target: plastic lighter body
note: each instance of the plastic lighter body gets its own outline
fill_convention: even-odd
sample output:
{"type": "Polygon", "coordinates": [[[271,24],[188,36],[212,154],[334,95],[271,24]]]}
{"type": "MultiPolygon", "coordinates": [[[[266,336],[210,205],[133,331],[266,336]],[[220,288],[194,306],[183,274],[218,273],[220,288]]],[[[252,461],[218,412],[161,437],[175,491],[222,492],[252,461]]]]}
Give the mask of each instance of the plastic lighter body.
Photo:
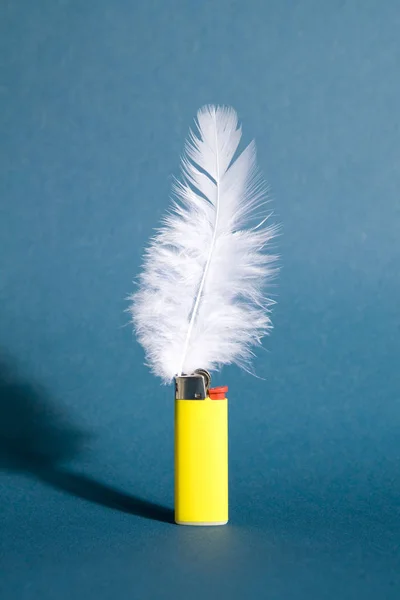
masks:
{"type": "Polygon", "coordinates": [[[178,382],[175,403],[175,520],[177,524],[188,525],[222,525],[228,522],[228,401],[225,395],[226,388],[202,389],[202,381],[197,381],[197,395],[192,385],[183,385],[179,394],[179,381],[178,382]]]}

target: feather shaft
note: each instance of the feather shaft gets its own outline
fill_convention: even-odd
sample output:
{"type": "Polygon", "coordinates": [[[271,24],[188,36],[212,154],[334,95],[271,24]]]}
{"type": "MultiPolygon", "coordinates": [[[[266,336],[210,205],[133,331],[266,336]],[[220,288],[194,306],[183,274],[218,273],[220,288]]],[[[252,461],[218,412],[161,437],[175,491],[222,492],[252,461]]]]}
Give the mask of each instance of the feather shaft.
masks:
{"type": "Polygon", "coordinates": [[[220,170],[219,163],[218,140],[218,135],[216,121],[215,107],[213,107],[213,115],[215,130],[216,165],[216,211],[213,235],[207,261],[203,273],[188,327],[188,331],[185,340],[184,347],[180,364],[179,373],[181,376],[183,373],[183,368],[194,324],[197,314],[209,268],[215,246],[216,237],[217,233],[220,208],[220,170]]]}

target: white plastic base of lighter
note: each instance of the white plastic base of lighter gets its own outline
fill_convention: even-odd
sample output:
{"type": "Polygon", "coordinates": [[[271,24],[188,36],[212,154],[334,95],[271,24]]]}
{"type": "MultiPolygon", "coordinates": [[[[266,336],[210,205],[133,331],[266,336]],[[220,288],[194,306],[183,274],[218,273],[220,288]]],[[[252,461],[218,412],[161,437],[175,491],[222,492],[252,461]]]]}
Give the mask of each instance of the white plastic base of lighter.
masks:
{"type": "Polygon", "coordinates": [[[225,525],[229,522],[226,520],[227,521],[213,522],[188,522],[180,521],[176,520],[175,523],[179,525],[198,526],[218,526],[225,525]]]}

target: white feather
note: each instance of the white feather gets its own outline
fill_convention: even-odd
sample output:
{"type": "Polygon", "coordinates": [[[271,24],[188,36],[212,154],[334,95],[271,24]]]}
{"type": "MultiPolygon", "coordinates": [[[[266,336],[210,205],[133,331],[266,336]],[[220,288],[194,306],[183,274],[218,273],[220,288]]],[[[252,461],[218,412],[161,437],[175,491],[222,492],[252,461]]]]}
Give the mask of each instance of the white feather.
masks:
{"type": "Polygon", "coordinates": [[[265,285],[275,273],[274,263],[275,257],[265,251],[277,228],[269,225],[265,209],[265,185],[257,172],[254,142],[234,160],[241,137],[235,110],[207,105],[197,113],[197,133],[190,132],[182,162],[183,178],[174,185],[176,200],[170,213],[165,217],[163,225],[156,233],[145,254],[143,270],[139,277],[139,290],[130,297],[130,311],[138,339],[145,349],[146,359],[153,372],[167,382],[182,373],[190,374],[198,368],[214,370],[225,364],[235,363],[248,370],[253,356],[252,346],[260,344],[263,337],[271,327],[270,308],[272,301],[265,297],[265,285]],[[253,227],[254,218],[259,219],[253,227]]]}

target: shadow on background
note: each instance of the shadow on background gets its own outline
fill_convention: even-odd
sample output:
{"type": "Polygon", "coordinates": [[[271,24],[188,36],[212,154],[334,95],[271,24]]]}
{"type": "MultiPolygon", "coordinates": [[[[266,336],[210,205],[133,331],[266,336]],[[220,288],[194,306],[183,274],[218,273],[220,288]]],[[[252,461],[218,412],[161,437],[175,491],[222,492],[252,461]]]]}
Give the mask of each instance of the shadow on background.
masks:
{"type": "Polygon", "coordinates": [[[76,473],[64,467],[63,463],[79,455],[88,436],[74,426],[60,413],[55,411],[45,392],[37,386],[24,381],[16,374],[11,365],[2,359],[0,363],[0,470],[17,471],[30,475],[52,487],[71,495],[106,507],[149,519],[173,523],[173,511],[167,508],[140,498],[123,493],[112,487],[97,481],[86,475],[76,473]]]}

